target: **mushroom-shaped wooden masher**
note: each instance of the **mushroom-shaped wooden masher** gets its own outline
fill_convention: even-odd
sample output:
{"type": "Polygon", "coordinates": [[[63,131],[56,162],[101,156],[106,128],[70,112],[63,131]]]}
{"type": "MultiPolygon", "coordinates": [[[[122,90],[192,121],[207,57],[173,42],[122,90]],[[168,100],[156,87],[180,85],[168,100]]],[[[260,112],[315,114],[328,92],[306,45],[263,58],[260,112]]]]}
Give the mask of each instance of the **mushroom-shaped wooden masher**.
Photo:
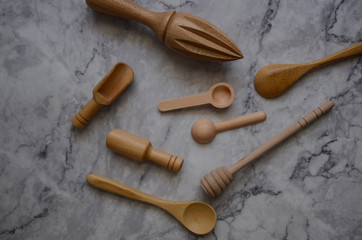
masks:
{"type": "Polygon", "coordinates": [[[229,130],[237,128],[260,122],[265,120],[267,116],[265,112],[261,111],[249,114],[214,123],[213,121],[206,119],[201,119],[195,122],[192,127],[191,132],[193,138],[196,142],[201,143],[208,143],[212,141],[216,135],[218,133],[229,130]]]}

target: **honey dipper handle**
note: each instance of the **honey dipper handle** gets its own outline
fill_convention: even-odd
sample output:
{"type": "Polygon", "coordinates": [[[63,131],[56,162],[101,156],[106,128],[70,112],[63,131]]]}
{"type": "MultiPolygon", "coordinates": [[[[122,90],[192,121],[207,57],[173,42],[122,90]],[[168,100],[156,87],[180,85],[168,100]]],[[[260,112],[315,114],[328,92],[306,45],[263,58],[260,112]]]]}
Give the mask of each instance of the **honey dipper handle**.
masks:
{"type": "Polygon", "coordinates": [[[164,37],[167,24],[170,18],[176,11],[170,11],[161,13],[155,12],[150,11],[140,6],[129,0],[85,0],[88,6],[97,11],[110,15],[125,18],[131,20],[133,20],[146,25],[152,29],[157,35],[161,41],[164,41],[164,37]]]}
{"type": "Polygon", "coordinates": [[[128,186],[124,184],[103,176],[96,174],[89,174],[86,179],[89,184],[97,188],[113,193],[129,198],[148,203],[158,206],[159,202],[164,202],[164,200],[155,197],[128,186]]]}
{"type": "Polygon", "coordinates": [[[323,104],[319,107],[299,120],[294,124],[277,135],[273,138],[256,149],[245,157],[234,164],[228,170],[233,174],[253,161],[277,145],[303,128],[307,126],[331,109],[334,105],[332,101],[329,100],[323,104]]]}
{"type": "Polygon", "coordinates": [[[221,132],[241,127],[260,122],[265,120],[267,116],[265,112],[261,111],[253,113],[252,113],[222,121],[215,123],[215,127],[217,132],[221,132]]]}
{"type": "Polygon", "coordinates": [[[360,42],[335,53],[310,63],[313,64],[317,67],[318,66],[319,66],[336,61],[362,53],[362,42],[360,42]]]}

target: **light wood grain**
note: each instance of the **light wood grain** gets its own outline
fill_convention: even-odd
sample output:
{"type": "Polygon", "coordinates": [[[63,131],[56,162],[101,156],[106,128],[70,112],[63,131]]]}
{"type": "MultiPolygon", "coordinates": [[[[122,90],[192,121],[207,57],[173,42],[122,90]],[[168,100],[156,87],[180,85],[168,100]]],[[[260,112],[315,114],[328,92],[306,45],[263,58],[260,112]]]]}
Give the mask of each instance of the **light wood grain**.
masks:
{"type": "Polygon", "coordinates": [[[93,97],[72,119],[73,125],[79,129],[83,129],[89,122],[100,108],[102,106],[106,105],[110,105],[124,90],[133,80],[134,74],[131,68],[127,64],[123,63],[117,63],[108,73],[97,85],[93,90],[93,97]]]}
{"type": "Polygon", "coordinates": [[[178,220],[184,226],[193,233],[201,235],[209,233],[215,226],[217,218],[215,211],[209,204],[198,201],[167,201],[145,193],[121,183],[100,175],[94,174],[89,174],[87,177],[87,182],[91,185],[97,188],[132,199],[148,203],[161,208],[168,212],[178,220]]]}
{"type": "Polygon", "coordinates": [[[234,91],[230,84],[224,83],[217,83],[210,88],[208,92],[191,96],[162,101],[158,104],[159,111],[164,112],[179,109],[202,105],[206,104],[210,104],[217,108],[225,108],[231,105],[234,100],[235,96],[234,91]]]}
{"type": "Polygon", "coordinates": [[[192,127],[191,132],[193,138],[196,142],[204,144],[212,141],[218,133],[229,130],[245,126],[263,121],[267,118],[266,113],[261,111],[241,116],[225,120],[214,123],[213,121],[206,119],[201,119],[195,122],[192,127]]]}
{"type": "Polygon", "coordinates": [[[134,135],[123,130],[119,129],[113,129],[108,135],[106,140],[106,144],[108,148],[118,153],[135,160],[142,162],[149,160],[167,168],[173,171],[178,172],[181,168],[184,160],[181,158],[159,150],[152,147],[150,141],[134,135]]]}
{"type": "Polygon", "coordinates": [[[202,187],[206,193],[210,197],[214,197],[217,195],[221,194],[232,181],[233,179],[232,175],[258,158],[262,155],[302,129],[307,126],[327,112],[334,106],[333,102],[329,100],[316,109],[299,120],[288,128],[283,131],[267,142],[262,145],[240,160],[228,168],[223,166],[214,170],[207,174],[203,178],[200,182],[202,187]]]}
{"type": "Polygon", "coordinates": [[[313,69],[314,69],[323,65],[362,53],[362,41],[338,52],[318,60],[306,63],[298,64],[274,64],[265,66],[258,71],[255,77],[254,82],[255,88],[258,93],[262,96],[266,98],[272,98],[276,97],[280,95],[290,88],[293,84],[305,74],[313,69]]]}
{"type": "Polygon", "coordinates": [[[154,31],[160,40],[166,44],[171,49],[185,56],[199,60],[214,61],[231,61],[243,58],[243,56],[236,44],[225,34],[215,26],[207,21],[190,13],[170,11],[164,12],[153,12],[143,8],[129,0],[86,0],[88,6],[95,10],[103,13],[128,19],[136,21],[146,25],[154,31]]]}

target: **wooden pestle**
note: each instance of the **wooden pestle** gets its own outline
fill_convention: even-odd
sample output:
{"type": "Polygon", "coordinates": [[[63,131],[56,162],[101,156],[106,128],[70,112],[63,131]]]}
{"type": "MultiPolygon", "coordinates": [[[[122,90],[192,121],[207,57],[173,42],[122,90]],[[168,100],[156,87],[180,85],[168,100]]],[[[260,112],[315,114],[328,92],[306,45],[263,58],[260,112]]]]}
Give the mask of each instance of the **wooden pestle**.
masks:
{"type": "Polygon", "coordinates": [[[124,90],[133,80],[134,74],[131,68],[127,64],[123,63],[117,63],[110,71],[96,86],[93,90],[93,98],[73,117],[72,121],[73,125],[79,129],[83,129],[89,122],[100,108],[102,106],[106,105],[110,105],[124,90]]]}
{"type": "Polygon", "coordinates": [[[182,166],[183,162],[183,159],[179,157],[170,154],[159,150],[152,147],[150,141],[144,139],[119,129],[114,129],[109,133],[107,137],[106,142],[107,147],[114,151],[132,159],[142,162],[150,160],[173,171],[178,172],[182,166]]]}
{"type": "Polygon", "coordinates": [[[252,113],[214,123],[210,120],[206,119],[201,119],[195,122],[192,127],[191,132],[193,138],[196,142],[201,143],[208,143],[212,141],[216,135],[218,133],[229,130],[237,128],[260,122],[265,120],[267,116],[265,112],[261,111],[252,113]]]}
{"type": "Polygon", "coordinates": [[[183,12],[168,11],[164,12],[153,12],[143,8],[129,0],[86,0],[88,6],[97,11],[107,14],[133,20],[146,25],[154,31],[160,40],[166,44],[171,49],[178,53],[188,57],[200,60],[213,61],[220,61],[220,62],[237,60],[244,57],[232,39],[216,27],[206,20],[189,13],[183,12]]]}
{"type": "Polygon", "coordinates": [[[307,126],[327,112],[334,106],[333,102],[329,100],[313,111],[299,120],[288,128],[283,131],[267,142],[262,145],[246,156],[228,168],[224,166],[218,168],[205,175],[200,182],[203,189],[209,197],[214,197],[222,193],[231,182],[233,179],[232,175],[277,145],[289,137],[293,135],[302,129],[307,126]]]}

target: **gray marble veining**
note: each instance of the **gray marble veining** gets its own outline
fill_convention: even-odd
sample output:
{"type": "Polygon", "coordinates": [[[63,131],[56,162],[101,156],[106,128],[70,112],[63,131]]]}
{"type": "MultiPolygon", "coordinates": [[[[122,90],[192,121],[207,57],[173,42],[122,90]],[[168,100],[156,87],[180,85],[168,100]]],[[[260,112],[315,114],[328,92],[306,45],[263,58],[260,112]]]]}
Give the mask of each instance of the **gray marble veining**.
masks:
{"type": "Polygon", "coordinates": [[[244,54],[245,59],[227,63],[210,63],[191,60],[172,52],[159,42],[151,30],[137,23],[96,13],[81,0],[2,1],[0,14],[0,239],[362,239],[362,64],[361,55],[312,71],[281,96],[270,100],[261,98],[254,89],[253,78],[258,69],[268,64],[279,63],[300,63],[314,60],[347,47],[362,40],[362,2],[358,0],[309,0],[305,1],[267,0],[260,1],[174,0],[167,1],[141,0],[135,1],[150,10],[161,11],[172,9],[190,12],[211,21],[232,38],[244,54]],[[104,175],[156,196],[170,200],[202,200],[212,204],[218,215],[217,225],[210,234],[199,237],[189,232],[165,212],[155,207],[97,190],[86,184],[85,179],[90,172],[104,175]],[[215,199],[207,199],[199,184],[199,179],[207,172],[222,165],[229,166],[328,99],[336,103],[331,112],[235,175],[235,180],[221,196],[215,199]],[[70,121],[74,114],[89,100],[93,88],[118,60],[129,64],[135,72],[135,80],[110,107],[103,108],[83,131],[74,130],[70,121]],[[121,128],[151,141],[155,147],[185,158],[184,166],[178,174],[151,163],[141,164],[114,153],[106,148],[105,139],[109,131],[115,128],[121,128]],[[234,87],[236,96],[232,106],[224,110],[216,110],[211,107],[200,107],[161,114],[157,109],[157,103],[163,100],[207,91],[211,85],[221,81],[228,82],[234,87]],[[220,134],[209,145],[199,145],[192,140],[190,130],[193,123],[203,117],[217,121],[260,110],[266,111],[268,118],[265,122],[220,134]]]}

